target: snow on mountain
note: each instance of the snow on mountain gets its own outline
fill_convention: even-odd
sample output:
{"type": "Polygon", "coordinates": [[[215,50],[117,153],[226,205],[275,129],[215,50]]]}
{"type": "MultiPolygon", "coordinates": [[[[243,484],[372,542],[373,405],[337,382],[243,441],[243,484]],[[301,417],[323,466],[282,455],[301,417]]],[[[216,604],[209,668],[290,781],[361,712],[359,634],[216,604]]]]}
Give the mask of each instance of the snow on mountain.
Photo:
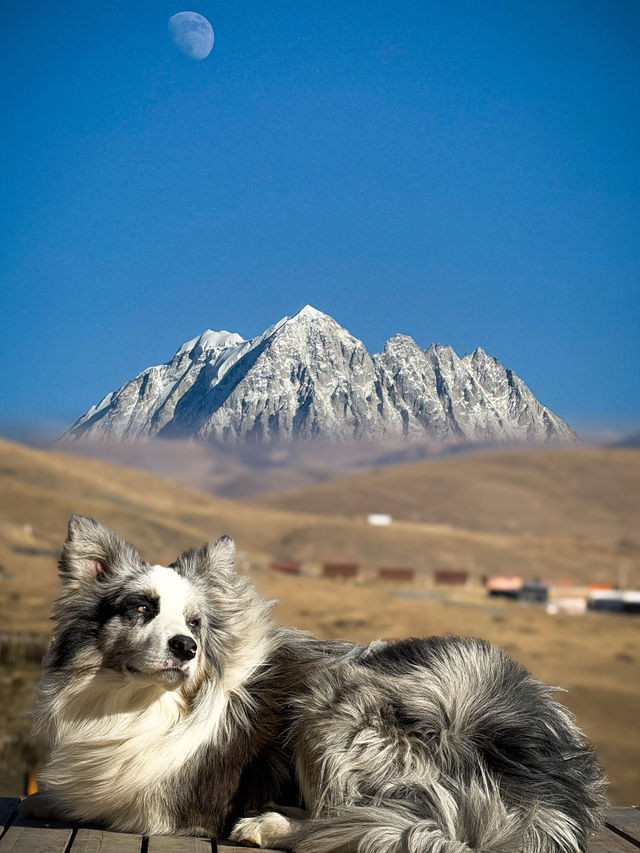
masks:
{"type": "Polygon", "coordinates": [[[328,315],[307,305],[294,317],[285,317],[258,336],[247,341],[236,333],[207,331],[182,345],[168,363],[147,368],[90,409],[63,435],[63,441],[164,438],[179,437],[199,440],[362,439],[402,438],[413,439],[427,438],[442,441],[569,441],[576,438],[567,424],[539,403],[523,381],[480,348],[461,359],[450,346],[435,344],[423,351],[410,336],[394,335],[379,354],[371,356],[362,343],[328,315]]]}

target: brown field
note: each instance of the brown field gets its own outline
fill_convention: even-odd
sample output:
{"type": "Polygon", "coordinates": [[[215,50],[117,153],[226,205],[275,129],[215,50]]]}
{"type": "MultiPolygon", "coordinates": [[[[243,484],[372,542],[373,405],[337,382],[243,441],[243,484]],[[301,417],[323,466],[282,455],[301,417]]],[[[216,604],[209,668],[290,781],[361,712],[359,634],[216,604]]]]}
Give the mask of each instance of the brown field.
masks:
{"type": "Polygon", "coordinates": [[[374,512],[389,513],[395,518],[418,523],[439,524],[485,532],[520,533],[567,538],[580,537],[611,543],[621,540],[640,549],[640,448],[562,447],[490,450],[379,468],[364,473],[347,475],[303,488],[262,495],[251,500],[260,506],[352,518],[374,512]]]}
{"type": "MultiPolygon", "coordinates": [[[[622,803],[640,802],[640,745],[636,727],[640,705],[640,618],[590,613],[582,617],[550,617],[540,608],[488,600],[478,585],[451,591],[431,586],[426,572],[439,566],[469,569],[474,577],[495,571],[514,571],[532,576],[567,576],[578,582],[616,580],[621,573],[639,579],[640,559],[637,535],[639,451],[581,448],[482,454],[397,466],[368,474],[369,486],[347,486],[347,478],[302,490],[297,496],[271,495],[258,505],[214,497],[140,471],[107,462],[0,442],[0,631],[47,636],[49,607],[56,592],[55,562],[71,512],[91,514],[135,543],[146,559],[167,563],[182,549],[228,531],[237,539],[241,567],[252,573],[264,594],[281,600],[274,611],[278,619],[330,637],[345,637],[362,643],[377,637],[456,633],[486,637],[505,648],[540,678],[569,689],[561,696],[596,743],[612,783],[611,800],[622,803]],[[416,582],[399,588],[372,580],[373,569],[382,564],[414,565],[420,574],[416,582]],[[354,560],[362,566],[363,578],[346,582],[322,580],[315,576],[324,560],[354,560]],[[273,557],[303,559],[304,576],[281,576],[266,568],[273,557]],[[401,520],[387,528],[370,528],[361,516],[369,511],[388,511],[401,520]],[[318,495],[333,487],[332,502],[314,504],[318,495]],[[375,478],[389,476],[382,490],[375,478]],[[288,509],[274,508],[285,501],[288,509]]],[[[17,653],[3,656],[0,642],[0,701],[5,711],[5,730],[0,733],[0,794],[18,790],[20,768],[36,761],[23,744],[29,723],[20,715],[30,700],[38,668],[17,653]]]]}

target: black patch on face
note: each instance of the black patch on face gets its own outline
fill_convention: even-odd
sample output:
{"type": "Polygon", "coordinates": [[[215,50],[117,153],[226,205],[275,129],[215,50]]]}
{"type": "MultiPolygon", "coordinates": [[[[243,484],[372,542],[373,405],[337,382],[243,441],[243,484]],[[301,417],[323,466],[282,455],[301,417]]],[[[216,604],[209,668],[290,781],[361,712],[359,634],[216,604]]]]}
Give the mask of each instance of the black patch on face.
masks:
{"type": "Polygon", "coordinates": [[[97,632],[94,625],[89,620],[84,620],[66,628],[55,642],[51,650],[50,666],[54,668],[63,668],[69,665],[73,660],[78,652],[94,640],[97,632]]]}
{"type": "Polygon", "coordinates": [[[146,624],[153,620],[159,613],[159,599],[156,595],[141,593],[132,593],[123,596],[119,594],[104,597],[101,601],[96,614],[96,621],[99,627],[103,627],[105,623],[115,617],[119,617],[133,624],[146,624]]]}
{"type": "Polygon", "coordinates": [[[131,621],[141,621],[144,625],[153,620],[159,614],[159,599],[157,595],[147,595],[131,594],[122,599],[120,605],[120,614],[131,621]]]}
{"type": "Polygon", "coordinates": [[[65,629],[54,643],[50,653],[50,665],[54,668],[63,668],[69,665],[82,648],[95,643],[102,628],[113,618],[119,617],[131,624],[147,624],[157,616],[159,611],[159,598],[153,594],[137,593],[123,595],[115,593],[103,596],[94,611],[86,612],[78,611],[74,623],[65,629]]]}

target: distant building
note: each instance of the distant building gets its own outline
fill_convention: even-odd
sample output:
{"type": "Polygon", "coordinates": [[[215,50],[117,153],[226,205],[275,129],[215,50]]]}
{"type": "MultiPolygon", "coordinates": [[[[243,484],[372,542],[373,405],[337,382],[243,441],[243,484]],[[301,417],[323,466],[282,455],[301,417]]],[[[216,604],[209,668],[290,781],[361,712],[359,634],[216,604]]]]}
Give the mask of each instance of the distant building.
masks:
{"type": "Polygon", "coordinates": [[[323,576],[327,578],[352,578],[357,576],[359,571],[359,565],[356,563],[325,563],[323,566],[323,576]]]}
{"type": "Polygon", "coordinates": [[[444,569],[436,569],[433,574],[434,580],[436,584],[458,585],[463,585],[467,583],[468,579],[468,573],[466,570],[444,569]]]}
{"type": "Polygon", "coordinates": [[[410,567],[385,566],[379,568],[377,573],[380,580],[399,581],[413,581],[415,576],[415,570],[410,567]]]}
{"type": "Polygon", "coordinates": [[[589,609],[602,611],[615,612],[623,612],[624,606],[622,597],[623,593],[619,590],[612,590],[594,590],[589,593],[588,602],[589,609]]]}
{"type": "Polygon", "coordinates": [[[640,591],[634,590],[623,592],[623,598],[624,612],[629,613],[640,614],[640,591]]]}
{"type": "Polygon", "coordinates": [[[547,605],[547,613],[554,615],[560,613],[571,615],[581,615],[585,613],[587,608],[587,600],[582,597],[568,596],[566,597],[560,597],[556,598],[547,605]]]}
{"type": "Polygon", "coordinates": [[[491,576],[486,579],[485,586],[490,596],[502,596],[517,599],[524,585],[523,577],[518,576],[491,576]]]}
{"type": "Polygon", "coordinates": [[[287,560],[275,560],[270,563],[270,568],[276,571],[288,574],[300,574],[301,572],[302,565],[301,561],[287,560]]]}
{"type": "Polygon", "coordinates": [[[634,590],[627,591],[610,589],[611,590],[595,589],[590,592],[588,600],[589,609],[610,612],[640,614],[640,591],[634,590]]]}
{"type": "Polygon", "coordinates": [[[525,581],[519,591],[517,596],[519,601],[530,603],[547,603],[548,597],[548,589],[545,583],[537,581],[525,581]]]}
{"type": "Polygon", "coordinates": [[[383,514],[376,513],[367,515],[367,521],[370,525],[379,526],[387,526],[391,524],[392,520],[392,516],[388,514],[383,514]]]}

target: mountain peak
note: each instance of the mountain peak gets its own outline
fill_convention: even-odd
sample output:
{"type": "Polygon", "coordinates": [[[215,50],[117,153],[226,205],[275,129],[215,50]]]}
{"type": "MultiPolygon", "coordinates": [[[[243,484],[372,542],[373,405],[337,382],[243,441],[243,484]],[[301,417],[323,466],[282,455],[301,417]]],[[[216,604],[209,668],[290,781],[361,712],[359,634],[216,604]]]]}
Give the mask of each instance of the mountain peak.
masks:
{"type": "Polygon", "coordinates": [[[412,337],[408,335],[400,333],[397,333],[389,338],[384,345],[384,351],[389,352],[404,349],[420,349],[418,345],[412,337]]]}
{"type": "Polygon", "coordinates": [[[382,353],[370,356],[363,344],[329,315],[307,304],[296,315],[284,317],[260,335],[246,340],[235,332],[207,330],[184,344],[168,363],[145,370],[94,406],[65,433],[65,441],[178,437],[200,440],[246,440],[255,441],[320,438],[337,440],[428,439],[441,443],[460,441],[571,441],[575,437],[567,425],[540,404],[525,384],[479,348],[461,360],[450,346],[435,343],[424,351],[410,336],[398,334],[388,339],[382,353]]]}
{"type": "Polygon", "coordinates": [[[292,321],[305,319],[304,320],[316,321],[321,319],[325,320],[329,320],[335,323],[336,322],[331,316],[308,304],[306,304],[302,309],[288,319],[292,321]]]}
{"type": "Polygon", "coordinates": [[[486,352],[483,347],[479,346],[472,353],[464,358],[471,359],[477,361],[488,361],[495,362],[498,360],[486,352]]]}
{"type": "Polygon", "coordinates": [[[237,333],[232,333],[225,330],[217,331],[206,329],[203,333],[188,341],[180,347],[176,354],[179,355],[197,350],[206,351],[222,349],[244,343],[245,339],[237,333]]]}

